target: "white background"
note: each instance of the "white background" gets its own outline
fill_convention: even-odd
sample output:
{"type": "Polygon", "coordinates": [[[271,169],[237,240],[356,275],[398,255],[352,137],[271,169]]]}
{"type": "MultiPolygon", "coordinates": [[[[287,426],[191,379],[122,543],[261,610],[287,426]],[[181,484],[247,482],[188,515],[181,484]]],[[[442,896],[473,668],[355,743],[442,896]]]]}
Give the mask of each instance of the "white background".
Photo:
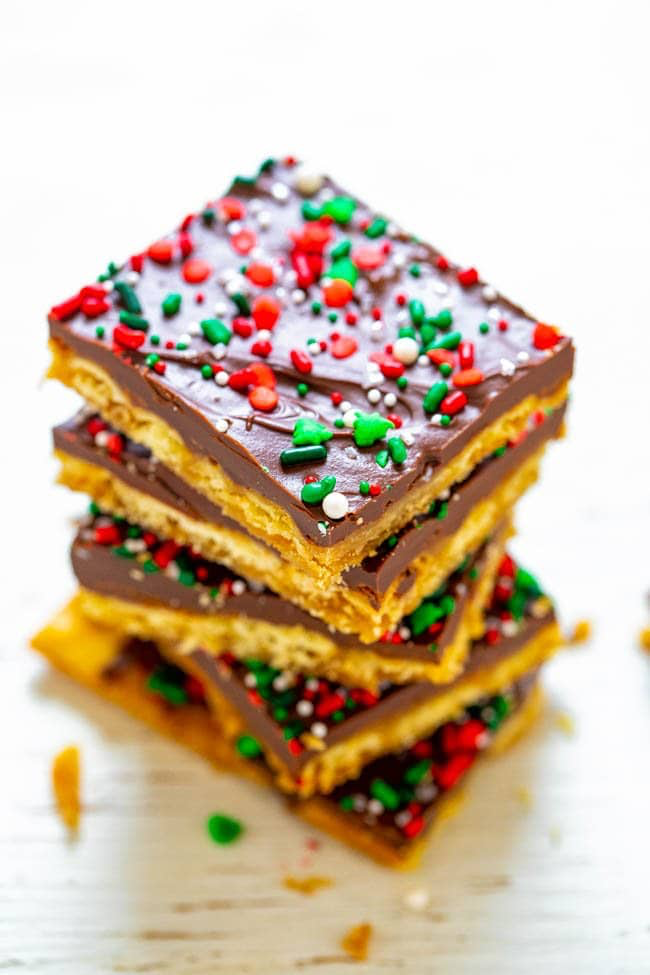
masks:
{"type": "Polygon", "coordinates": [[[0,266],[3,545],[1,601],[0,970],[36,973],[343,973],[354,969],[337,947],[345,926],[367,918],[378,928],[366,971],[392,973],[637,973],[650,971],[649,840],[650,661],[637,649],[637,632],[649,619],[650,440],[648,436],[650,340],[648,313],[650,167],[647,3],[360,2],[98,3],[3,3],[0,76],[2,107],[0,266]],[[46,364],[44,312],[106,267],[153,239],[267,155],[290,153],[306,158],[440,247],[576,338],[578,357],[568,440],[550,451],[542,485],[521,505],[516,551],[556,594],[566,626],[584,615],[596,626],[591,646],[567,653],[548,669],[549,715],[527,744],[475,775],[469,804],[429,851],[414,877],[393,876],[326,839],[307,870],[336,877],[336,886],[308,900],[281,887],[283,873],[300,869],[310,831],[288,818],[270,797],[209,769],[52,674],[26,652],[27,637],[73,589],[66,556],[70,523],[83,502],[52,486],[48,427],[73,409],[71,394],[38,385],[46,364]],[[83,745],[86,810],[79,842],[69,845],[51,808],[47,774],[52,753],[71,740],[83,745]],[[249,833],[232,849],[213,847],[203,833],[203,819],[217,807],[242,817],[249,833]],[[405,909],[401,898],[412,887],[427,888],[432,903],[421,915],[405,909]],[[555,725],[557,710],[574,715],[576,735],[567,738],[555,725]],[[516,797],[521,786],[531,791],[530,809],[516,797]]]}

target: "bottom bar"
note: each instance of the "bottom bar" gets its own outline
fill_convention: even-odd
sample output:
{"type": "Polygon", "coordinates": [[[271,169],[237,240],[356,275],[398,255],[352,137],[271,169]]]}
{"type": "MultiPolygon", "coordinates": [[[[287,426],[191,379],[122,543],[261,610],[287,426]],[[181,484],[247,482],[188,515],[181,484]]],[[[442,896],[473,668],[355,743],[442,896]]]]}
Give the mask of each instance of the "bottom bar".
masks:
{"type": "MultiPolygon", "coordinates": [[[[340,785],[329,795],[287,800],[290,810],[383,864],[400,869],[416,865],[426,837],[451,814],[458,798],[458,786],[481,753],[501,751],[529,727],[541,708],[541,694],[534,671],[499,693],[469,706],[456,720],[443,723],[431,735],[396,753],[378,758],[366,766],[357,778],[340,785]]],[[[58,668],[182,744],[188,746],[219,767],[241,773],[269,786],[273,779],[254,738],[239,740],[239,751],[221,733],[217,719],[211,714],[200,684],[196,682],[194,694],[185,674],[184,692],[174,705],[167,681],[165,697],[156,693],[151,677],[166,662],[154,644],[123,637],[88,621],[70,604],[34,637],[33,646],[58,668]]]]}

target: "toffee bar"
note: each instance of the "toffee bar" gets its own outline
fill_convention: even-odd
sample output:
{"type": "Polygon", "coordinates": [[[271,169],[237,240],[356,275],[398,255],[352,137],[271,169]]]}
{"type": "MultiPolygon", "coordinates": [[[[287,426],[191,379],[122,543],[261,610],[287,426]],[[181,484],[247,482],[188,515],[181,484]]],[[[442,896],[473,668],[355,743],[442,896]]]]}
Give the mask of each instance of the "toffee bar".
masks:
{"type": "Polygon", "coordinates": [[[104,418],[142,445],[231,519],[321,583],[337,582],[345,571],[375,553],[383,541],[425,512],[441,493],[467,478],[484,459],[523,431],[533,411],[559,407],[566,399],[573,358],[571,341],[504,298],[472,269],[457,266],[324,177],[305,179],[303,169],[286,159],[265,162],[253,179],[236,179],[226,195],[185,218],[173,232],[131,257],[123,266],[111,264],[99,280],[51,309],[49,316],[52,356],[51,375],[76,389],[104,418]]]}

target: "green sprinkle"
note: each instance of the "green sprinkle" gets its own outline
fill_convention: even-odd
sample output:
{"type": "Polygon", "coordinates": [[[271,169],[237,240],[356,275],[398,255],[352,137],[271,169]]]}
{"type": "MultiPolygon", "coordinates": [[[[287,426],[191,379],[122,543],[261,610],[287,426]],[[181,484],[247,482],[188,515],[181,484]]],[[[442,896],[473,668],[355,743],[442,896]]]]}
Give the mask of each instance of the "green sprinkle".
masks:
{"type": "Polygon", "coordinates": [[[354,263],[346,256],[337,258],[327,272],[326,277],[333,279],[341,279],[346,280],[353,288],[356,284],[358,279],[358,270],[354,263]]]}
{"type": "Polygon", "coordinates": [[[297,420],[294,426],[292,438],[294,446],[318,445],[328,441],[332,438],[333,434],[325,425],[308,417],[304,417],[297,420]]]}
{"type": "Polygon", "coordinates": [[[147,680],[147,686],[149,690],[161,696],[169,703],[176,707],[184,705],[187,701],[187,694],[184,689],[171,681],[166,675],[168,672],[168,668],[161,668],[154,671],[147,680]]]}
{"type": "Polygon", "coordinates": [[[119,294],[121,306],[128,312],[138,314],[142,313],[142,307],[138,298],[135,292],[131,286],[125,282],[121,281],[115,283],[114,290],[119,294]]]}
{"type": "Polygon", "coordinates": [[[388,430],[394,428],[394,424],[379,413],[376,412],[368,414],[359,412],[353,424],[355,444],[360,447],[367,446],[372,446],[374,443],[383,438],[388,430]]]}
{"type": "Polygon", "coordinates": [[[392,460],[396,464],[401,464],[407,459],[407,447],[400,436],[389,437],[387,441],[388,451],[392,460]]]}
{"type": "Polygon", "coordinates": [[[336,222],[340,224],[348,223],[352,216],[356,208],[356,201],[350,197],[338,196],[327,201],[322,208],[322,213],[328,215],[336,222]]]}
{"type": "Polygon", "coordinates": [[[112,549],[114,554],[122,558],[130,559],[134,559],[134,553],[124,546],[117,546],[112,549]]]}
{"type": "Polygon", "coordinates": [[[408,785],[414,786],[418,785],[427,774],[431,766],[431,761],[426,758],[415,764],[408,767],[404,774],[404,779],[408,785]]]}
{"type": "Polygon", "coordinates": [[[180,309],[182,299],[180,293],[169,293],[163,300],[161,304],[162,310],[165,317],[170,317],[178,313],[180,309]]]}
{"type": "Polygon", "coordinates": [[[409,273],[414,277],[419,277],[421,273],[420,265],[413,263],[409,268],[409,273]]]}
{"type": "Polygon", "coordinates": [[[418,299],[411,299],[408,306],[411,320],[415,326],[420,325],[424,322],[425,316],[425,308],[423,303],[418,299]]]}
{"type": "Polygon", "coordinates": [[[157,346],[160,344],[160,336],[157,334],[152,334],[149,340],[152,345],[157,346]]]}
{"type": "Polygon", "coordinates": [[[177,341],[175,345],[175,349],[181,351],[187,350],[189,346],[188,342],[182,341],[177,341]]]}
{"type": "Polygon", "coordinates": [[[243,824],[238,820],[223,814],[215,813],[209,817],[206,824],[208,832],[213,841],[220,845],[227,845],[233,842],[239,838],[244,830],[243,824]]]}
{"type": "Polygon", "coordinates": [[[221,344],[227,345],[230,341],[232,334],[225,324],[220,320],[216,319],[207,319],[200,322],[201,329],[204,336],[212,345],[221,344]]]}
{"type": "Polygon", "coordinates": [[[151,559],[149,559],[143,563],[142,566],[143,571],[147,574],[153,574],[160,571],[159,566],[151,559]]]}
{"type": "Polygon", "coordinates": [[[102,325],[97,325],[95,329],[95,335],[98,339],[102,339],[104,337],[105,333],[105,327],[102,325]]]}
{"type": "Polygon", "coordinates": [[[441,503],[440,507],[435,517],[439,520],[444,520],[448,513],[448,504],[446,501],[441,503]]]}
{"type": "Polygon", "coordinates": [[[412,633],[417,636],[426,631],[432,625],[439,620],[445,615],[443,609],[437,604],[429,601],[425,601],[409,616],[409,623],[412,633]]]}
{"type": "Polygon", "coordinates": [[[354,811],[354,797],[350,795],[347,795],[342,797],[339,801],[339,806],[345,811],[354,811]]]}
{"type": "Polygon", "coordinates": [[[319,481],[304,484],[301,491],[301,499],[305,504],[314,505],[321,503],[324,498],[333,491],[336,484],[336,477],[332,475],[328,475],[319,481]]]}
{"type": "Polygon", "coordinates": [[[322,303],[316,300],[311,303],[311,309],[312,313],[316,315],[320,314],[322,307],[322,303]]]}
{"type": "Polygon", "coordinates": [[[239,311],[244,316],[250,316],[251,312],[251,308],[247,298],[244,294],[239,292],[232,295],[231,299],[239,311]]]}
{"type": "Polygon", "coordinates": [[[152,353],[147,355],[145,359],[145,363],[148,368],[152,368],[160,360],[160,356],[156,353],[152,353]]]}
{"type": "Polygon", "coordinates": [[[334,421],[334,426],[338,429],[342,429],[345,425],[344,421],[341,417],[337,417],[334,421]]]}
{"type": "Polygon", "coordinates": [[[426,320],[420,327],[420,339],[425,349],[428,348],[433,341],[435,337],[437,329],[426,320]]]}
{"type": "Polygon", "coordinates": [[[364,232],[366,236],[372,239],[375,239],[383,235],[386,231],[388,225],[386,219],[379,217],[375,217],[365,230],[364,232]]]}
{"type": "Polygon", "coordinates": [[[448,309],[443,309],[435,316],[429,319],[431,324],[441,329],[446,329],[450,327],[452,323],[452,312],[448,309]]]}
{"type": "Polygon", "coordinates": [[[387,449],[383,449],[376,454],[375,459],[376,463],[382,468],[384,468],[387,466],[389,459],[389,452],[387,449]]]}
{"type": "Polygon", "coordinates": [[[438,367],[439,371],[442,376],[446,378],[450,376],[452,372],[452,366],[448,363],[442,362],[438,367]]]}
{"type": "Polygon", "coordinates": [[[188,587],[191,587],[195,585],[196,579],[194,573],[188,570],[184,569],[179,572],[178,581],[182,584],[188,587]]]}
{"type": "Polygon", "coordinates": [[[396,380],[396,384],[399,389],[402,390],[406,389],[408,385],[408,380],[406,376],[401,376],[396,380]]]}
{"type": "Polygon", "coordinates": [[[451,416],[447,414],[442,414],[440,420],[440,425],[446,427],[450,425],[451,421],[451,416]]]}
{"type": "Polygon", "coordinates": [[[304,220],[313,221],[320,219],[322,212],[322,208],[309,201],[304,201],[301,207],[301,213],[304,220]]]}
{"type": "Polygon", "coordinates": [[[482,322],[479,326],[479,332],[484,335],[490,332],[490,325],[486,322],[482,322]]]}
{"type": "Polygon", "coordinates": [[[324,460],[327,456],[327,450],[325,446],[319,445],[314,445],[285,449],[280,455],[280,460],[283,465],[288,466],[292,466],[303,463],[324,460]]]}
{"type": "Polygon", "coordinates": [[[205,364],[201,366],[201,373],[204,379],[209,379],[213,378],[213,373],[212,368],[209,364],[205,364]]]}
{"type": "Polygon", "coordinates": [[[437,349],[454,350],[458,347],[462,339],[461,333],[457,331],[446,334],[436,341],[433,348],[437,349]]]}
{"type": "Polygon", "coordinates": [[[215,217],[215,212],[212,208],[207,208],[202,211],[201,215],[201,219],[205,226],[210,226],[214,223],[215,217]]]}
{"type": "Polygon", "coordinates": [[[121,311],[119,317],[119,321],[133,329],[146,332],[149,328],[149,324],[147,320],[135,314],[128,311],[121,311]]]}
{"type": "Polygon", "coordinates": [[[338,319],[338,313],[334,311],[330,311],[328,314],[328,319],[331,323],[335,323],[338,319]]]}
{"type": "Polygon", "coordinates": [[[101,510],[97,503],[92,500],[89,504],[88,509],[90,514],[95,516],[100,514],[101,510]]]}
{"type": "Polygon", "coordinates": [[[383,779],[374,779],[370,787],[370,792],[373,797],[380,801],[385,808],[392,810],[398,809],[400,804],[400,800],[398,792],[383,779]]]}
{"type": "Polygon", "coordinates": [[[426,413],[431,414],[436,412],[440,404],[448,392],[448,387],[446,382],[442,381],[438,381],[430,387],[423,400],[423,408],[426,413]]]}
{"type": "Polygon", "coordinates": [[[359,484],[359,490],[360,494],[364,496],[368,496],[370,492],[370,486],[369,482],[365,481],[361,481],[359,484]]]}
{"type": "Polygon", "coordinates": [[[407,337],[416,338],[416,329],[412,326],[401,326],[398,331],[398,337],[407,337]]]}
{"type": "Polygon", "coordinates": [[[493,452],[493,457],[497,458],[498,457],[502,456],[506,451],[506,447],[505,445],[498,448],[494,451],[493,452]]]}
{"type": "Polygon", "coordinates": [[[333,261],[337,261],[341,258],[348,257],[351,249],[351,240],[343,239],[331,250],[330,256],[333,261]]]}
{"type": "Polygon", "coordinates": [[[297,393],[301,398],[307,395],[309,391],[309,387],[307,383],[301,382],[296,385],[296,388],[297,393]]]}
{"type": "Polygon", "coordinates": [[[386,546],[390,549],[394,548],[398,542],[398,535],[391,535],[386,541],[386,546]]]}

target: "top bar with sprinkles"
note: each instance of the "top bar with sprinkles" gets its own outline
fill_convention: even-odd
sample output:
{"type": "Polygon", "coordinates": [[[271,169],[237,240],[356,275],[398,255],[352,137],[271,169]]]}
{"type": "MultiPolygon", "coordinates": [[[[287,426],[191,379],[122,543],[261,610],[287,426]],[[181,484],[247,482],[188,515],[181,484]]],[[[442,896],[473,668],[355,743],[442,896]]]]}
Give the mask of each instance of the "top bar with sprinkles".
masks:
{"type": "Polygon", "coordinates": [[[184,218],[176,229],[119,265],[111,263],[100,279],[51,309],[49,319],[53,360],[50,374],[76,389],[104,418],[139,443],[253,537],[271,547],[313,579],[329,583],[376,552],[382,543],[509,441],[517,440],[534,412],[558,409],[566,399],[573,358],[572,342],[553,327],[535,320],[484,282],[474,268],[457,265],[324,177],[287,158],[265,161],[253,177],[237,177],[225,195],[184,218]]]}

